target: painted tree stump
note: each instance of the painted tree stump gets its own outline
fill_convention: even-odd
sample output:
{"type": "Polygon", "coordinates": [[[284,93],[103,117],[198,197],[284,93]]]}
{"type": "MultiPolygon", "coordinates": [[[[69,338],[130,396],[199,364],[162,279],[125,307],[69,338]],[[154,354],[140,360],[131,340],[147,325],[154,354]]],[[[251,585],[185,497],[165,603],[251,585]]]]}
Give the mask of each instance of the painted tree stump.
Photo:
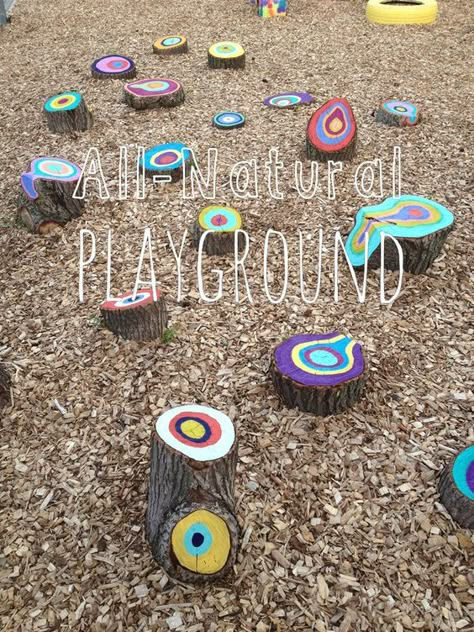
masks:
{"type": "Polygon", "coordinates": [[[153,52],[160,55],[164,56],[180,54],[188,52],[188,43],[187,38],[181,35],[171,35],[160,39],[154,42],[153,47],[153,52]]]}
{"type": "Polygon", "coordinates": [[[222,111],[213,116],[213,124],[216,128],[221,129],[231,129],[243,127],[245,124],[246,120],[244,115],[238,112],[226,111],[222,111]]]}
{"type": "Polygon", "coordinates": [[[454,520],[463,528],[474,529],[474,445],[471,445],[457,455],[442,471],[439,481],[439,491],[441,501],[454,520]]]}
{"type": "Polygon", "coordinates": [[[151,440],[151,460],[146,528],[148,538],[154,558],[173,579],[188,583],[203,583],[217,580],[230,571],[236,558],[239,536],[239,529],[234,507],[234,483],[237,460],[238,444],[232,421],[220,411],[201,405],[186,405],[169,410],[158,418],[151,440]]]}
{"type": "Polygon", "coordinates": [[[314,99],[313,96],[306,92],[285,92],[266,97],[263,102],[265,106],[274,108],[283,109],[293,108],[300,105],[307,105],[313,103],[314,99]]]}
{"type": "Polygon", "coordinates": [[[48,99],[44,105],[44,110],[50,131],[57,133],[81,132],[91,128],[93,124],[93,117],[81,95],[77,92],[65,92],[48,99]]]}
{"type": "Polygon", "coordinates": [[[208,64],[210,68],[217,69],[240,69],[245,67],[245,50],[239,43],[224,41],[212,45],[208,51],[208,64]]]}
{"type": "Polygon", "coordinates": [[[73,198],[74,191],[81,176],[81,170],[79,166],[63,158],[49,157],[34,158],[29,165],[29,170],[21,174],[20,179],[21,186],[18,201],[18,217],[31,232],[45,234],[56,228],[81,215],[85,200],[73,198]]]}
{"type": "Polygon", "coordinates": [[[287,15],[287,0],[258,0],[258,13],[260,17],[267,18],[278,17],[287,15]]]}
{"type": "Polygon", "coordinates": [[[3,363],[0,363],[0,407],[6,406],[10,401],[10,396],[11,380],[10,375],[7,369],[3,363]]]}
{"type": "Polygon", "coordinates": [[[414,126],[422,119],[417,106],[412,103],[398,100],[384,100],[379,106],[375,113],[375,121],[391,126],[403,127],[406,126],[414,126]]]}
{"type": "MultiPolygon", "coordinates": [[[[345,247],[349,259],[354,268],[363,267],[365,263],[365,239],[368,235],[368,267],[379,268],[381,264],[381,232],[396,238],[402,249],[404,271],[416,274],[423,274],[441,253],[443,245],[454,226],[454,218],[451,212],[442,205],[423,197],[408,195],[403,195],[398,198],[387,198],[382,204],[360,208],[356,215],[354,226],[346,240],[345,247]]],[[[389,270],[399,270],[399,258],[396,246],[391,239],[385,239],[384,267],[389,270]]]]}
{"type": "Polygon", "coordinates": [[[184,102],[185,96],[183,87],[179,82],[171,79],[157,78],[144,79],[125,84],[123,91],[123,101],[128,105],[138,110],[151,109],[159,107],[174,107],[184,102]]]}
{"type": "Polygon", "coordinates": [[[303,334],[292,336],[277,346],[273,354],[270,369],[272,380],[276,390],[284,403],[291,408],[296,408],[322,416],[337,414],[353,406],[360,398],[363,391],[367,373],[361,345],[351,338],[335,332],[324,334],[303,334]]]}
{"type": "MultiPolygon", "coordinates": [[[[222,255],[235,252],[235,232],[242,228],[242,221],[240,213],[235,208],[213,205],[203,209],[200,213],[195,223],[192,238],[194,247],[199,249],[200,239],[204,232],[209,231],[214,231],[206,236],[203,246],[203,250],[209,255],[222,255]]],[[[243,234],[239,234],[237,246],[239,250],[243,248],[245,243],[243,234]]]]}
{"type": "Polygon", "coordinates": [[[350,160],[355,154],[357,134],[357,127],[351,106],[346,99],[333,98],[327,102],[312,115],[308,124],[306,138],[306,150],[308,158],[315,161],[341,161],[350,160]]]}
{"type": "Polygon", "coordinates": [[[91,73],[94,78],[99,79],[133,79],[136,75],[136,69],[134,61],[127,57],[119,55],[107,55],[94,61],[91,66],[91,73]]]}
{"type": "Polygon", "coordinates": [[[141,167],[147,175],[154,176],[170,177],[172,181],[176,181],[182,178],[184,161],[189,164],[193,161],[191,154],[187,149],[185,144],[178,142],[173,142],[155,146],[146,151],[140,162],[141,167]]]}
{"type": "Polygon", "coordinates": [[[137,291],[136,298],[133,297],[133,291],[105,301],[100,305],[100,311],[106,327],[115,334],[125,339],[142,341],[160,339],[168,325],[168,315],[165,301],[159,290],[156,291],[156,302],[154,298],[152,289],[142,289],[137,291]]]}

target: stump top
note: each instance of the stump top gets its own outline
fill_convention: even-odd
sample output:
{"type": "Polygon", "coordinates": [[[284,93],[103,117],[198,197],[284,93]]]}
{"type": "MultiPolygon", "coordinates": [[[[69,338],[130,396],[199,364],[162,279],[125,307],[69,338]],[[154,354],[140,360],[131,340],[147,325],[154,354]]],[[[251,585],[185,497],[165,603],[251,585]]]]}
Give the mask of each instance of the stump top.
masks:
{"type": "Polygon", "coordinates": [[[410,195],[403,195],[398,198],[390,197],[380,204],[361,208],[356,215],[354,226],[346,241],[345,248],[350,261],[355,266],[363,266],[365,259],[365,236],[368,236],[368,257],[380,246],[382,232],[399,238],[421,238],[448,227],[454,222],[454,217],[450,211],[440,204],[426,198],[410,195]]]}
{"type": "Polygon", "coordinates": [[[182,87],[179,82],[171,79],[159,78],[150,78],[146,79],[142,79],[125,84],[124,90],[135,96],[144,98],[151,97],[158,97],[172,94],[179,91],[182,87]]]}
{"type": "Polygon", "coordinates": [[[352,109],[348,101],[343,98],[333,98],[327,102],[322,106],[312,115],[308,124],[307,133],[308,139],[313,146],[326,153],[336,152],[340,151],[346,147],[353,141],[356,134],[356,124],[352,109]]]}
{"type": "Polygon", "coordinates": [[[231,207],[213,205],[205,208],[200,212],[198,219],[199,227],[206,231],[210,230],[218,232],[234,232],[242,227],[242,222],[240,212],[231,207]]]}
{"type": "Polygon", "coordinates": [[[452,474],[454,482],[456,486],[462,494],[471,500],[474,500],[474,444],[461,452],[454,461],[452,468],[452,474]]]}
{"type": "Polygon", "coordinates": [[[120,55],[107,55],[95,60],[91,65],[91,70],[96,73],[113,76],[133,71],[135,68],[135,63],[131,58],[120,55]]]}
{"type": "Polygon", "coordinates": [[[66,159],[58,157],[40,157],[32,160],[29,167],[30,170],[22,173],[20,177],[21,186],[28,197],[33,200],[38,198],[39,194],[35,187],[35,179],[62,182],[74,182],[79,180],[81,176],[81,170],[79,166],[72,162],[66,159]]]}
{"type": "Polygon", "coordinates": [[[156,40],[153,46],[156,50],[166,52],[170,52],[174,49],[181,47],[187,43],[187,37],[180,35],[170,35],[157,40],[156,40]]]}
{"type": "Polygon", "coordinates": [[[222,458],[228,454],[235,442],[235,430],[232,421],[223,413],[210,407],[192,404],[169,409],[157,419],[155,429],[158,436],[161,440],[175,450],[196,461],[210,461],[222,458]]]}
{"type": "MultiPolygon", "coordinates": [[[[133,296],[134,292],[132,291],[123,294],[109,300],[104,301],[101,305],[100,308],[104,310],[127,310],[139,307],[143,307],[154,302],[153,292],[151,288],[138,290],[135,299],[133,296]]],[[[161,294],[159,289],[156,289],[156,297],[158,300],[161,294]]]]}
{"type": "Polygon", "coordinates": [[[227,41],[224,41],[213,44],[208,51],[211,56],[224,59],[235,58],[239,57],[245,54],[244,48],[240,44],[233,42],[227,41]]]}
{"type": "MultiPolygon", "coordinates": [[[[179,142],[175,142],[155,146],[146,151],[143,159],[139,163],[148,171],[169,171],[180,168],[183,165],[186,145],[179,142]]],[[[186,151],[186,160],[190,160],[190,152],[186,151]]]]}
{"type": "Polygon", "coordinates": [[[313,96],[307,92],[285,92],[274,95],[265,98],[263,102],[265,106],[282,109],[295,107],[299,105],[312,103],[314,100],[313,96]]]}
{"type": "Polygon", "coordinates": [[[404,118],[406,126],[415,126],[419,121],[420,115],[418,107],[414,104],[410,102],[390,99],[392,100],[384,100],[380,105],[380,109],[384,110],[390,114],[396,115],[404,118]]]}
{"type": "Polygon", "coordinates": [[[47,100],[44,105],[44,109],[48,112],[56,112],[72,110],[76,109],[80,104],[82,100],[82,96],[77,92],[66,92],[59,94],[52,97],[47,100]]]}
{"type": "Polygon", "coordinates": [[[245,124],[246,120],[244,115],[238,112],[228,111],[223,111],[214,115],[212,120],[215,127],[222,129],[229,129],[241,127],[245,124]]]}
{"type": "Polygon", "coordinates": [[[336,332],[322,334],[303,334],[292,336],[276,347],[274,354],[274,360],[276,368],[281,374],[302,385],[316,387],[320,386],[331,387],[358,377],[363,373],[365,366],[361,345],[353,339],[336,332]]]}

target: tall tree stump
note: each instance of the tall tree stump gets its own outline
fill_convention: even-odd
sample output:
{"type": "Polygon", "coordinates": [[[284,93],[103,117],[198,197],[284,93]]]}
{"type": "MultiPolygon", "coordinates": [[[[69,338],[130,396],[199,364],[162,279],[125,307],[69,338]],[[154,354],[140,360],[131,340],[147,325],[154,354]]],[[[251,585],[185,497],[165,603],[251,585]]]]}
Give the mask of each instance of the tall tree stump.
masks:
{"type": "MultiPolygon", "coordinates": [[[[368,264],[370,268],[379,268],[381,264],[381,233],[395,237],[403,250],[403,270],[415,274],[423,274],[439,255],[448,235],[454,227],[454,217],[447,208],[431,200],[419,196],[403,195],[398,198],[388,198],[381,204],[362,208],[357,212],[353,228],[346,240],[345,247],[349,260],[355,268],[365,266],[365,240],[368,236],[368,264]]],[[[396,246],[390,238],[385,238],[384,268],[391,270],[398,270],[399,258],[396,246]]]]}
{"type": "Polygon", "coordinates": [[[335,332],[325,334],[303,334],[292,336],[276,347],[271,362],[270,371],[273,383],[283,402],[290,408],[296,408],[322,416],[337,414],[351,407],[360,399],[365,383],[367,373],[361,345],[351,338],[335,332]]]}
{"type": "Polygon", "coordinates": [[[10,395],[11,381],[10,375],[6,367],[3,363],[0,363],[0,407],[6,406],[10,403],[11,399],[10,395]]]}
{"type": "Polygon", "coordinates": [[[186,37],[181,35],[171,35],[160,39],[154,42],[153,47],[153,52],[160,55],[164,56],[180,54],[188,52],[188,42],[186,37]]]}
{"type": "Polygon", "coordinates": [[[293,108],[300,105],[307,105],[313,103],[314,97],[310,94],[306,92],[285,92],[266,97],[263,102],[265,106],[274,108],[283,109],[293,108]]]}
{"type": "Polygon", "coordinates": [[[245,50],[239,43],[224,41],[212,45],[208,51],[208,64],[210,68],[217,69],[241,69],[245,67],[245,50]]]}
{"type": "Polygon", "coordinates": [[[184,163],[191,164],[192,160],[192,156],[185,144],[178,142],[168,143],[155,146],[146,151],[140,163],[141,168],[144,169],[146,174],[153,177],[169,177],[173,181],[177,181],[183,177],[183,173],[184,163]]]}
{"type": "Polygon", "coordinates": [[[357,134],[357,128],[352,109],[348,101],[342,98],[333,98],[327,102],[312,115],[308,124],[306,138],[306,150],[308,158],[314,161],[341,161],[350,160],[355,154],[357,134]]]}
{"type": "Polygon", "coordinates": [[[234,485],[238,447],[233,424],[225,414],[209,407],[197,405],[187,405],[169,410],[158,418],[151,442],[151,460],[147,514],[146,518],[147,536],[155,559],[173,579],[189,583],[202,583],[218,580],[233,567],[238,547],[239,529],[234,507],[234,485]]]}
{"type": "Polygon", "coordinates": [[[61,133],[80,132],[91,128],[93,124],[93,117],[81,95],[77,92],[64,92],[64,93],[54,96],[47,100],[43,108],[45,113],[49,130],[55,133],[61,133]]]}
{"type": "Polygon", "coordinates": [[[95,60],[91,65],[91,73],[94,78],[99,79],[133,79],[136,75],[136,69],[134,61],[130,58],[119,55],[108,55],[95,60]]]}
{"type": "Polygon", "coordinates": [[[454,520],[463,528],[474,529],[474,445],[471,445],[457,455],[442,471],[439,481],[439,491],[441,501],[454,520]]]}
{"type": "Polygon", "coordinates": [[[29,170],[21,174],[20,179],[21,186],[18,201],[18,217],[31,232],[45,234],[56,228],[81,215],[84,200],[73,198],[74,191],[81,176],[81,170],[79,166],[63,158],[49,157],[34,158],[29,165],[29,170]]]}
{"type": "Polygon", "coordinates": [[[154,298],[152,289],[143,289],[138,291],[135,298],[133,296],[134,292],[129,292],[112,299],[104,301],[100,307],[100,311],[106,327],[115,334],[125,339],[143,341],[161,338],[168,324],[168,315],[165,301],[159,290],[156,291],[156,302],[154,298]]]}
{"type": "Polygon", "coordinates": [[[260,17],[267,18],[278,17],[287,15],[287,0],[258,0],[258,12],[260,17]]]}
{"type": "Polygon", "coordinates": [[[413,103],[397,100],[385,100],[379,105],[378,109],[374,112],[376,122],[382,123],[386,125],[399,127],[410,126],[414,126],[420,121],[421,117],[419,110],[413,103]]]}
{"type": "Polygon", "coordinates": [[[151,109],[159,107],[174,107],[184,102],[185,97],[182,85],[173,79],[155,78],[144,79],[125,84],[123,91],[123,100],[130,106],[138,110],[151,109]]]}
{"type": "MultiPolygon", "coordinates": [[[[202,235],[207,231],[214,231],[206,236],[203,246],[203,250],[209,255],[223,255],[229,253],[234,253],[235,247],[235,234],[237,230],[242,229],[242,221],[240,213],[235,208],[214,205],[205,208],[201,211],[195,223],[192,236],[193,246],[198,249],[202,235]]],[[[237,246],[239,250],[243,248],[245,244],[244,235],[239,233],[237,246]]]]}

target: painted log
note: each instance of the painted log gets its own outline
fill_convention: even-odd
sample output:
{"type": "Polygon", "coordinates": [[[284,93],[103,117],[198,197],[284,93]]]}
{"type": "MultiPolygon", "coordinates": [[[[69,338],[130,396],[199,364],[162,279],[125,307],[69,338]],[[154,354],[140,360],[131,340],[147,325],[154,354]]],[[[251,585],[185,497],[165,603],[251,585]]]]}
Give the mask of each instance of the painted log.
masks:
{"type": "Polygon", "coordinates": [[[153,52],[160,55],[164,56],[180,54],[188,52],[188,42],[186,37],[181,35],[171,35],[160,39],[154,42],[153,47],[153,52]]]}
{"type": "MultiPolygon", "coordinates": [[[[431,200],[419,196],[403,195],[398,198],[388,198],[381,204],[362,208],[357,212],[353,228],[346,240],[345,247],[349,259],[354,268],[363,267],[365,262],[365,240],[367,234],[368,242],[368,267],[379,268],[381,264],[381,232],[396,238],[402,249],[404,258],[403,267],[406,272],[422,275],[439,255],[446,240],[454,225],[454,217],[447,208],[431,200]]],[[[389,270],[398,270],[399,264],[398,250],[391,239],[385,239],[384,267],[389,270]]]]}
{"type": "Polygon", "coordinates": [[[3,363],[0,363],[0,407],[6,406],[10,403],[11,399],[10,395],[11,381],[10,375],[6,367],[3,363]]]}
{"type": "Polygon", "coordinates": [[[418,107],[412,103],[398,100],[384,100],[379,106],[375,113],[375,121],[386,125],[399,127],[412,126],[416,125],[421,120],[421,116],[418,107]]]}
{"type": "Polygon", "coordinates": [[[283,109],[293,108],[300,105],[307,105],[313,103],[314,99],[312,95],[306,92],[285,92],[266,97],[262,103],[268,107],[283,109]]]}
{"type": "Polygon", "coordinates": [[[141,289],[133,296],[134,292],[129,292],[103,302],[100,307],[101,315],[107,328],[115,334],[125,339],[142,341],[160,339],[168,325],[168,314],[165,301],[160,291],[156,289],[156,301],[152,289],[141,289]]]}
{"type": "Polygon", "coordinates": [[[266,18],[270,18],[283,16],[287,16],[287,0],[258,0],[258,13],[260,17],[266,18]]]}
{"type": "Polygon", "coordinates": [[[136,69],[134,61],[128,57],[120,55],[108,55],[95,60],[91,65],[91,73],[94,78],[99,79],[133,79],[136,75],[136,69]]]}
{"type": "MultiPolygon", "coordinates": [[[[230,253],[234,253],[235,247],[235,232],[243,228],[241,215],[237,210],[231,207],[213,205],[203,209],[200,213],[195,223],[192,238],[194,247],[199,248],[200,239],[204,232],[209,231],[214,231],[207,235],[204,241],[203,250],[209,255],[224,255],[230,253]]],[[[243,234],[239,234],[237,246],[239,250],[243,248],[245,243],[243,234]]]]}
{"type": "Polygon", "coordinates": [[[91,128],[93,124],[93,117],[81,95],[77,92],[65,92],[54,96],[47,100],[43,108],[46,116],[48,127],[52,132],[61,134],[75,132],[81,132],[91,128]]]}
{"type": "Polygon", "coordinates": [[[243,127],[246,122],[245,116],[239,112],[227,111],[223,111],[214,115],[212,121],[214,126],[219,129],[224,129],[226,130],[243,127]]]}
{"type": "Polygon", "coordinates": [[[81,170],[79,166],[63,158],[53,157],[34,158],[29,165],[28,171],[22,173],[20,177],[20,190],[18,198],[18,218],[31,232],[45,234],[56,228],[81,215],[84,201],[73,197],[74,192],[81,175],[81,170]]]}
{"type": "Polygon", "coordinates": [[[239,536],[239,528],[235,512],[234,483],[237,460],[238,444],[233,423],[226,415],[217,410],[202,405],[187,405],[168,410],[158,418],[151,440],[151,460],[146,527],[147,536],[154,558],[173,579],[188,583],[204,583],[218,580],[231,570],[236,558],[239,536]]]}
{"type": "Polygon", "coordinates": [[[439,481],[439,486],[440,500],[455,521],[463,528],[474,529],[474,445],[471,445],[458,454],[442,471],[439,481]]]}
{"type": "Polygon", "coordinates": [[[350,160],[355,154],[357,134],[357,128],[352,109],[348,101],[343,98],[333,98],[327,102],[312,115],[307,126],[306,141],[306,151],[308,158],[314,161],[341,161],[350,160]]]}
{"type": "Polygon", "coordinates": [[[171,79],[159,78],[152,78],[148,79],[143,79],[125,84],[123,91],[123,101],[131,107],[138,110],[153,109],[159,107],[174,107],[184,102],[185,96],[183,87],[179,82],[171,79]]]}
{"type": "Polygon", "coordinates": [[[213,44],[208,51],[208,67],[215,69],[241,69],[245,67],[245,49],[239,44],[234,42],[224,41],[213,44]]]}
{"type": "Polygon", "coordinates": [[[322,416],[337,414],[353,406],[361,397],[366,379],[367,371],[361,345],[353,339],[338,332],[323,334],[299,334],[289,338],[276,347],[273,354],[270,367],[270,374],[276,390],[283,402],[290,408],[296,408],[322,416]]]}
{"type": "Polygon", "coordinates": [[[184,163],[191,164],[192,160],[192,156],[185,144],[178,142],[173,142],[154,146],[146,151],[143,157],[140,161],[140,167],[145,170],[145,173],[150,176],[157,176],[170,177],[172,181],[177,181],[183,177],[183,167],[184,163]]]}

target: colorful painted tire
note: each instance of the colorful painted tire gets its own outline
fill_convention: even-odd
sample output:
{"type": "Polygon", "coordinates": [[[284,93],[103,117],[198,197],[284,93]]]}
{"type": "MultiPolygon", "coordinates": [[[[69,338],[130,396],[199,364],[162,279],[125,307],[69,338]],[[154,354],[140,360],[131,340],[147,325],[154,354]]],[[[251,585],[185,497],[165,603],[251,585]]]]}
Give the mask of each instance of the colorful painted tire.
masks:
{"type": "Polygon", "coordinates": [[[415,126],[420,120],[421,116],[417,106],[409,102],[392,99],[383,101],[375,113],[375,120],[386,125],[402,127],[407,126],[415,126]]]}
{"type": "Polygon", "coordinates": [[[328,101],[311,116],[308,124],[306,136],[306,150],[308,158],[315,161],[339,161],[350,160],[355,153],[357,134],[357,128],[352,108],[346,99],[335,98],[328,101]]]}
{"type": "Polygon", "coordinates": [[[146,173],[152,175],[169,175],[173,181],[180,179],[183,174],[183,167],[185,160],[188,164],[191,159],[191,154],[186,148],[186,144],[175,142],[155,146],[145,152],[144,157],[141,161],[140,166],[145,169],[146,173]]]}
{"type": "Polygon", "coordinates": [[[212,119],[213,125],[219,129],[232,129],[242,127],[245,125],[246,120],[244,115],[238,112],[227,111],[223,111],[216,114],[212,119]]]}
{"type": "MultiPolygon", "coordinates": [[[[207,231],[213,231],[204,237],[203,250],[209,255],[223,255],[235,252],[235,232],[242,229],[242,219],[240,214],[235,208],[213,205],[202,210],[199,215],[195,224],[193,234],[193,244],[195,248],[199,248],[202,236],[207,231]]],[[[237,237],[237,249],[240,250],[245,246],[244,234],[239,233],[237,237]]]]}
{"type": "Polygon", "coordinates": [[[168,320],[168,315],[165,301],[159,290],[156,291],[156,301],[151,288],[138,290],[135,298],[132,291],[103,302],[100,307],[101,315],[107,328],[115,334],[125,339],[136,340],[153,340],[161,338],[167,326],[168,320]]]}
{"type": "Polygon", "coordinates": [[[245,51],[239,43],[224,41],[212,45],[208,51],[208,64],[210,68],[218,69],[245,68],[245,51]]]}
{"type": "Polygon", "coordinates": [[[188,43],[187,38],[181,35],[170,35],[172,36],[167,36],[156,41],[153,45],[153,50],[156,54],[165,55],[172,55],[184,53],[188,52],[188,43]]]}
{"type": "Polygon", "coordinates": [[[474,445],[471,445],[457,455],[444,469],[440,477],[439,486],[441,501],[455,521],[463,528],[474,529],[474,445]]]}
{"type": "Polygon", "coordinates": [[[99,79],[123,79],[134,78],[136,75],[136,70],[134,61],[127,57],[119,55],[108,55],[94,61],[91,66],[91,72],[93,77],[99,79]]]}
{"type": "Polygon", "coordinates": [[[46,116],[50,131],[57,133],[64,133],[80,131],[84,131],[91,128],[93,124],[93,117],[79,92],[64,92],[48,99],[44,105],[43,109],[46,116]]]}
{"type": "Polygon", "coordinates": [[[263,102],[266,106],[274,108],[283,109],[293,108],[294,107],[305,104],[310,104],[315,100],[308,92],[286,92],[266,97],[263,102]]]}
{"type": "Polygon", "coordinates": [[[390,24],[398,25],[407,24],[431,24],[436,20],[438,13],[438,6],[436,0],[416,0],[416,2],[405,2],[404,4],[392,3],[388,0],[368,0],[366,10],[367,19],[373,23],[389,25],[390,24]]]}
{"type": "Polygon", "coordinates": [[[148,79],[143,79],[125,84],[124,88],[123,97],[124,102],[134,108],[139,110],[156,108],[157,107],[174,107],[184,102],[184,91],[182,85],[177,81],[171,79],[161,78],[150,78],[148,79]]]}

